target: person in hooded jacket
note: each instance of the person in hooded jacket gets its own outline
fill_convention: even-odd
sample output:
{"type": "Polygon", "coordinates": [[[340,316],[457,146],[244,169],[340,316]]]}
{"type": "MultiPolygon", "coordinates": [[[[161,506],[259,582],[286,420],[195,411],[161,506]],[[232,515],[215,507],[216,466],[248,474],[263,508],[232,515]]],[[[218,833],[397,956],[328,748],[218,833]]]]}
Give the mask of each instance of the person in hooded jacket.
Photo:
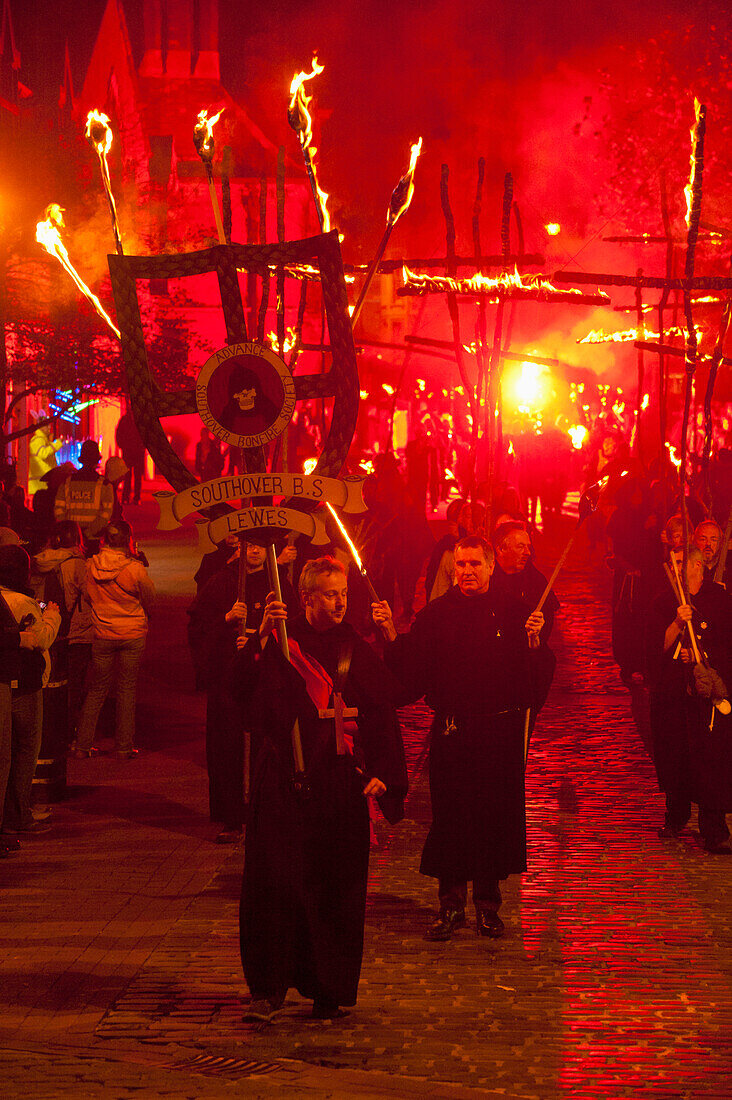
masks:
{"type": "Polygon", "coordinates": [[[5,854],[14,846],[7,836],[43,832],[48,826],[34,819],[31,808],[31,789],[41,743],[43,712],[43,687],[48,680],[51,666],[48,652],[56,637],[60,624],[60,613],[56,604],[50,602],[44,610],[30,595],[30,557],[22,545],[0,545],[0,595],[4,615],[3,632],[13,633],[11,617],[15,622],[19,635],[17,655],[12,654],[12,677],[7,684],[10,689],[10,738],[7,737],[7,710],[3,724],[5,732],[0,747],[0,823],[2,833],[0,855],[5,854]]]}
{"type": "Polygon", "coordinates": [[[129,523],[118,521],[107,525],[102,534],[100,551],[87,563],[86,590],[91,607],[92,629],[92,658],[87,685],[87,692],[80,716],[76,740],[71,753],[76,759],[92,756],[97,721],[112,682],[116,677],[116,711],[115,734],[117,759],[130,759],[138,753],[134,747],[136,690],[140,662],[144,651],[148,625],[148,615],[155,598],[154,587],[141,560],[133,554],[131,529],[129,523]]]}

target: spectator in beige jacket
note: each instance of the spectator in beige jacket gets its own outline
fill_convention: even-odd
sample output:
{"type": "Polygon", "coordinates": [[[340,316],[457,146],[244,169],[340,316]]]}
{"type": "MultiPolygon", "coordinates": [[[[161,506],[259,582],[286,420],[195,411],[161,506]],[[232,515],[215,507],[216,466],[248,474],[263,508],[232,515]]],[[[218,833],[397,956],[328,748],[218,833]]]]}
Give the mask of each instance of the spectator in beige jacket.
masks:
{"type": "Polygon", "coordinates": [[[87,563],[86,590],[91,607],[92,625],[92,658],[87,685],[87,694],[83,705],[72,755],[77,758],[91,757],[98,718],[112,682],[116,677],[116,714],[115,733],[117,759],[130,759],[138,753],[134,746],[136,691],[140,663],[144,650],[148,626],[148,614],[155,597],[154,587],[141,560],[133,551],[131,526],[123,520],[108,524],[102,533],[101,550],[87,563]]]}

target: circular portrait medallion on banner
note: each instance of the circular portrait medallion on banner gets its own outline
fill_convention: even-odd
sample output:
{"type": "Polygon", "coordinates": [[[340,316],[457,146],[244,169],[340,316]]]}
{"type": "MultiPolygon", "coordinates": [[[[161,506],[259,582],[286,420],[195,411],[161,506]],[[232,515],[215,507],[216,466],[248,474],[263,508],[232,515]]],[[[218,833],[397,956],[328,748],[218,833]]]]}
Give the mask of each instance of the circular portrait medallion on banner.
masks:
{"type": "Polygon", "coordinates": [[[296,399],[293,378],[286,364],[272,349],[256,342],[245,342],[224,347],[210,356],[201,370],[196,383],[196,405],[203,424],[218,438],[233,446],[248,449],[264,445],[282,433],[292,417],[296,399]]]}

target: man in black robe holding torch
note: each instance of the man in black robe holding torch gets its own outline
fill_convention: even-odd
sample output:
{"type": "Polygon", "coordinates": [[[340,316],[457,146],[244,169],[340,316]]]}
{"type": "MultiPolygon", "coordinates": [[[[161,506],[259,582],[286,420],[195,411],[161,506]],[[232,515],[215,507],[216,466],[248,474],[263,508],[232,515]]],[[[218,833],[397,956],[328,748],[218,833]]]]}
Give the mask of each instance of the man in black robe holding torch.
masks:
{"type": "Polygon", "coordinates": [[[384,659],[413,699],[423,696],[435,713],[431,731],[429,770],[433,822],[423,850],[420,872],[438,879],[440,911],[426,938],[443,942],[466,923],[467,881],[472,880],[478,934],[496,939],[504,933],[504,925],[497,913],[502,900],[499,882],[526,869],[526,841],[524,775],[524,730],[526,711],[532,701],[530,635],[538,635],[545,621],[541,612],[532,613],[525,622],[500,601],[494,601],[489,590],[494,561],[492,546],[479,536],[468,536],[457,543],[455,550],[456,586],[421,610],[408,634],[397,635],[387,601],[373,604],[373,616],[388,642],[384,659]]]}
{"type": "Polygon", "coordinates": [[[376,798],[386,818],[394,824],[402,818],[407,782],[402,741],[392,699],[399,689],[380,660],[344,619],[347,603],[347,580],[344,568],[332,558],[320,558],[305,565],[298,584],[304,612],[289,628],[290,663],[284,657],[272,632],[286,617],[286,607],[270,593],[258,636],[240,643],[240,674],[245,699],[253,686],[255,695],[250,716],[260,741],[248,817],[240,919],[241,958],[253,1002],[245,1019],[270,1019],[281,1006],[290,986],[313,1002],[313,1017],[326,1020],[342,1015],[341,1006],[355,1005],[362,957],[370,834],[368,797],[376,798]],[[296,723],[305,762],[306,790],[293,783],[293,728],[296,723]]]}
{"type": "MultiPolygon", "coordinates": [[[[490,585],[493,599],[505,601],[507,607],[526,620],[538,605],[547,584],[546,578],[537,568],[532,560],[533,552],[530,535],[523,522],[505,522],[495,529],[492,540],[496,557],[496,562],[490,585]]],[[[554,592],[550,591],[542,610],[544,621],[532,659],[533,684],[535,695],[531,711],[531,729],[548,696],[556,665],[556,658],[548,643],[560,605],[554,592]]]]}
{"type": "MultiPolygon", "coordinates": [[[[654,762],[660,787],[666,798],[665,822],[658,834],[665,839],[678,839],[690,819],[692,802],[698,805],[698,827],[706,853],[730,856],[729,833],[725,815],[732,810],[732,717],[728,701],[732,678],[732,596],[706,574],[703,553],[695,546],[688,551],[686,568],[689,602],[679,602],[679,597],[670,588],[661,592],[651,607],[648,635],[651,686],[650,711],[654,762]],[[697,648],[703,663],[696,663],[688,629],[691,622],[697,648]]],[[[683,563],[683,550],[672,550],[680,575],[683,563]]]]}

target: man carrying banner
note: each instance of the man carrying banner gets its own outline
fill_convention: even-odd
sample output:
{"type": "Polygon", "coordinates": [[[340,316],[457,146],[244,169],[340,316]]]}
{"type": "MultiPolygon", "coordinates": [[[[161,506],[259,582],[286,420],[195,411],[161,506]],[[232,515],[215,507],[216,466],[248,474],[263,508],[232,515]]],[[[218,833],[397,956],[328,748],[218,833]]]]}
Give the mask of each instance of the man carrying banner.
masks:
{"type": "MultiPolygon", "coordinates": [[[[245,814],[245,770],[244,728],[232,664],[236,661],[236,639],[242,631],[242,622],[247,635],[257,633],[263,616],[270,581],[264,568],[265,548],[250,541],[246,542],[246,596],[242,602],[238,597],[241,544],[238,540],[227,563],[203,585],[189,610],[188,635],[198,686],[207,693],[206,727],[206,754],[209,783],[209,807],[211,820],[223,825],[215,841],[220,844],[235,843],[241,838],[245,814]]],[[[290,608],[296,608],[295,594],[284,576],[281,580],[283,598],[290,608]]]]}
{"type": "Polygon", "coordinates": [[[243,699],[255,690],[255,704],[248,714],[259,741],[247,827],[240,919],[241,960],[253,1000],[247,1019],[271,1019],[292,987],[313,1003],[313,1017],[326,1020],[343,1015],[341,1006],[355,1005],[362,957],[370,835],[368,799],[374,797],[391,823],[401,820],[407,783],[402,742],[393,702],[398,687],[373,651],[344,620],[347,605],[346,574],[341,564],[328,557],[309,562],[300,576],[300,598],[305,613],[288,626],[291,664],[286,660],[271,633],[287,618],[285,605],[270,592],[258,636],[238,642],[243,699]],[[306,789],[293,783],[292,731],[297,722],[307,778],[306,789]]]}

